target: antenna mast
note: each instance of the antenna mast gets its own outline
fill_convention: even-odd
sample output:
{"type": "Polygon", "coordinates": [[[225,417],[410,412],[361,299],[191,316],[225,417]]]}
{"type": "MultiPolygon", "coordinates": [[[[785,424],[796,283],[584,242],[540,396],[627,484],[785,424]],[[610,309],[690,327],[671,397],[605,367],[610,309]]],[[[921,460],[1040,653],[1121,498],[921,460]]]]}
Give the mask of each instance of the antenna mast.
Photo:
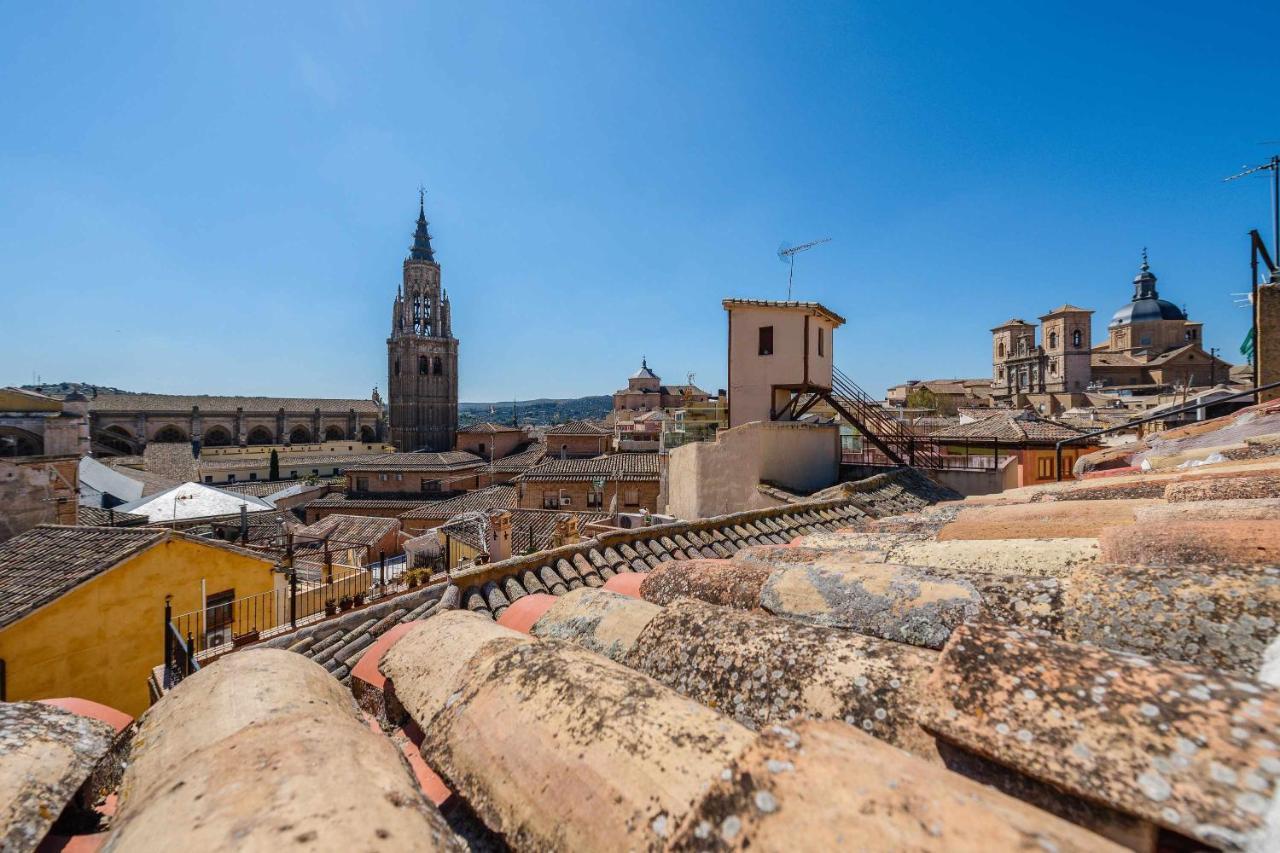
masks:
{"type": "Polygon", "coordinates": [[[780,246],[777,253],[780,260],[789,264],[787,300],[791,302],[795,255],[824,243],[829,242],[833,239],[828,237],[808,242],[797,246],[791,247],[785,243],[780,246]]]}
{"type": "Polygon", "coordinates": [[[1225,183],[1264,171],[1271,171],[1272,195],[1272,209],[1273,238],[1272,251],[1273,256],[1280,257],[1280,155],[1273,155],[1268,162],[1245,170],[1237,174],[1224,178],[1225,183]]]}

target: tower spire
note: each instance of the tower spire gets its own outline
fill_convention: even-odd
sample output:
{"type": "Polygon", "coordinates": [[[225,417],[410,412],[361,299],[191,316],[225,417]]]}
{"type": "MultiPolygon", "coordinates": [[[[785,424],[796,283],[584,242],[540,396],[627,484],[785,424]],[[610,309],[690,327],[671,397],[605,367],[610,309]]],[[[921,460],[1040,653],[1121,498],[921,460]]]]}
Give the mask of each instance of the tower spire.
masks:
{"type": "Polygon", "coordinates": [[[427,220],[425,216],[425,189],[419,186],[420,208],[409,259],[419,261],[435,262],[427,220]]]}

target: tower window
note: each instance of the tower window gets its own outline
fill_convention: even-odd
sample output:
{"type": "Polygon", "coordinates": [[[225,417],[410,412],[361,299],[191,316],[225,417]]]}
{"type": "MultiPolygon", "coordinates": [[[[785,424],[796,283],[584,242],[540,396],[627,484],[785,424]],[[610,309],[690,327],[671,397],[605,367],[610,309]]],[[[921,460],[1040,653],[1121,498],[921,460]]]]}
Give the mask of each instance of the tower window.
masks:
{"type": "Polygon", "coordinates": [[[1074,330],[1072,337],[1072,344],[1074,348],[1080,348],[1082,345],[1082,334],[1080,330],[1074,330]]]}
{"type": "Polygon", "coordinates": [[[394,375],[399,376],[401,371],[400,365],[400,361],[397,357],[394,362],[394,375]]]}
{"type": "Polygon", "coordinates": [[[438,356],[433,358],[432,373],[435,375],[442,375],[442,361],[438,356]]]}
{"type": "Polygon", "coordinates": [[[1058,337],[1056,331],[1050,333],[1049,338],[1049,349],[1056,349],[1058,345],[1058,337]]]}
{"type": "Polygon", "coordinates": [[[1006,352],[1004,343],[1000,342],[998,345],[998,357],[1002,358],[1005,356],[1006,352]]]}
{"type": "Polygon", "coordinates": [[[428,358],[425,356],[420,356],[418,368],[420,375],[427,375],[429,372],[429,367],[428,358]]]}
{"type": "Polygon", "coordinates": [[[820,327],[817,331],[817,354],[820,358],[824,356],[825,344],[825,330],[820,327]]]}
{"type": "Polygon", "coordinates": [[[773,354],[773,326],[763,326],[758,328],[758,355],[763,356],[768,356],[773,354]]]}

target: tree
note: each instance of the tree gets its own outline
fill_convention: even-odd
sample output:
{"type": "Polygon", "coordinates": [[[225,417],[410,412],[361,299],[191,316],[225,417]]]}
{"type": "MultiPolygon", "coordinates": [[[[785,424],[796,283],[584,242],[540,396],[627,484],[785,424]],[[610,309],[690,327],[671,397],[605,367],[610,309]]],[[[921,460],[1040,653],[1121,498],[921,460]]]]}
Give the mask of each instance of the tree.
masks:
{"type": "Polygon", "coordinates": [[[268,479],[273,481],[278,480],[280,476],[278,451],[273,448],[270,453],[268,479]]]}
{"type": "Polygon", "coordinates": [[[926,387],[920,386],[911,390],[906,397],[906,404],[907,408],[929,410],[940,416],[950,416],[956,414],[956,405],[953,397],[939,396],[926,387]]]}
{"type": "Polygon", "coordinates": [[[906,396],[906,407],[914,409],[936,410],[938,403],[936,395],[926,387],[921,387],[913,388],[906,396]]]}

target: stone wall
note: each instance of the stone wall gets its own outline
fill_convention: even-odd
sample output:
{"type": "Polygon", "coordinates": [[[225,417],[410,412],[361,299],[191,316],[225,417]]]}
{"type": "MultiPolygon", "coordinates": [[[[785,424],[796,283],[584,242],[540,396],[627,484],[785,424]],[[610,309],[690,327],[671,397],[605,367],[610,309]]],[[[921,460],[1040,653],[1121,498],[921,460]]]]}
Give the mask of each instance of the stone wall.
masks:
{"type": "Polygon", "coordinates": [[[78,487],[78,456],[48,456],[11,459],[0,459],[0,541],[4,541],[39,524],[51,523],[72,525],[77,523],[78,487]]]}
{"type": "Polygon", "coordinates": [[[763,481],[792,492],[808,494],[834,484],[839,480],[839,428],[789,422],[754,422],[719,432],[714,442],[692,443],[672,450],[668,458],[667,513],[685,519],[705,518],[743,508],[753,509],[776,505],[775,501],[761,494],[757,487],[763,481]]]}

